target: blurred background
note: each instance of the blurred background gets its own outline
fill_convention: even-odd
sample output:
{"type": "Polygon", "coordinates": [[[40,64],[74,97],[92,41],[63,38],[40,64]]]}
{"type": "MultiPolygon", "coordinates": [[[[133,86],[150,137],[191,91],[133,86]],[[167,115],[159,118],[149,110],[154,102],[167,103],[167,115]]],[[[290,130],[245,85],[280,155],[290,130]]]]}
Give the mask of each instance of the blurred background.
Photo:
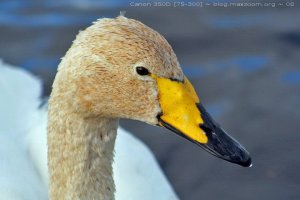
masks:
{"type": "MultiPolygon", "coordinates": [[[[0,57],[6,62],[30,71],[42,79],[44,83],[44,96],[49,95],[57,66],[79,31],[85,28],[98,18],[107,17],[116,17],[120,10],[127,10],[126,17],[136,19],[153,28],[166,37],[176,53],[184,71],[194,85],[201,100],[213,116],[226,130],[246,147],[253,157],[253,168],[245,168],[217,159],[191,143],[164,129],[150,126],[136,121],[122,120],[121,125],[133,133],[150,147],[177,193],[183,200],[245,199],[300,200],[300,126],[300,2],[271,0],[263,1],[240,1],[220,0],[216,1],[206,0],[199,6],[200,1],[192,6],[174,7],[172,0],[165,6],[155,6],[153,1],[142,1],[151,6],[136,5],[141,1],[101,0],[0,0],[0,57]],[[231,2],[259,2],[262,6],[225,6],[231,2]]],[[[184,3],[195,2],[183,0],[184,3]]]]}

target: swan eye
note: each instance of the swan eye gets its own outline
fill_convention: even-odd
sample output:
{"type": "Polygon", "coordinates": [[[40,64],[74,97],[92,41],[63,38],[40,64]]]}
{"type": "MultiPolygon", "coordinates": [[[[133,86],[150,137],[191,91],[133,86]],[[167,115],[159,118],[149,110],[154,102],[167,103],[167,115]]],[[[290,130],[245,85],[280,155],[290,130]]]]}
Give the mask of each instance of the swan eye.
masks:
{"type": "Polygon", "coordinates": [[[151,74],[150,73],[148,69],[144,67],[140,66],[136,67],[136,71],[139,75],[143,76],[151,74]]]}

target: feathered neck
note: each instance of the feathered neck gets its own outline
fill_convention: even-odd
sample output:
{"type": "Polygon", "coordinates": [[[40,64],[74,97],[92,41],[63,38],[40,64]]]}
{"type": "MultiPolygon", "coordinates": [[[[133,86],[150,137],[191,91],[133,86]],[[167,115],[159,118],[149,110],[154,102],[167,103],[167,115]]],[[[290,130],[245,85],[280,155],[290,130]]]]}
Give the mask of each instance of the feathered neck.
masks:
{"type": "Polygon", "coordinates": [[[69,112],[59,105],[57,99],[53,98],[49,100],[48,146],[48,160],[50,181],[49,184],[49,194],[51,200],[59,200],[63,199],[68,200],[113,200],[115,189],[112,172],[113,153],[118,123],[118,119],[94,118],[83,118],[73,113],[69,112]]]}

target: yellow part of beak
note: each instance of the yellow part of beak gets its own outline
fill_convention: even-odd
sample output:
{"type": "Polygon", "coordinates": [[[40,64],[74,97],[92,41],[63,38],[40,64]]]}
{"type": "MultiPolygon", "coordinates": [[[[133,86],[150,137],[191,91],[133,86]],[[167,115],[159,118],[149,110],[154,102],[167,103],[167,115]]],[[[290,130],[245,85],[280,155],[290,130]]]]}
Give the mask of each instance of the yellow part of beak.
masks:
{"type": "MultiPolygon", "coordinates": [[[[205,133],[199,126],[199,125],[204,123],[200,112],[195,103],[199,103],[199,99],[192,85],[186,77],[184,78],[184,82],[175,81],[165,78],[161,78],[156,76],[152,74],[151,76],[156,80],[158,88],[160,105],[162,110],[162,114],[159,118],[162,120],[169,125],[170,125],[187,137],[200,143],[204,144],[208,142],[208,139],[205,133]]],[[[163,126],[162,122],[159,124],[163,126]]]]}

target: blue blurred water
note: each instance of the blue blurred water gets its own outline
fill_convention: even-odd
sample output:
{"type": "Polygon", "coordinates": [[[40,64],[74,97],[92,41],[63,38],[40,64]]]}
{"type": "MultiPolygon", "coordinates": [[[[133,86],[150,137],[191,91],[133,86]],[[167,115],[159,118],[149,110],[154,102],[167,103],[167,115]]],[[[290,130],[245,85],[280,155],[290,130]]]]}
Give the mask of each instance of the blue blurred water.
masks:
{"type": "Polygon", "coordinates": [[[289,71],[287,72],[282,75],[282,79],[283,83],[290,85],[300,85],[300,71],[289,71]]]}
{"type": "Polygon", "coordinates": [[[29,28],[36,27],[49,27],[54,26],[54,27],[75,25],[82,24],[86,24],[91,22],[100,17],[98,16],[100,15],[92,15],[77,17],[79,16],[54,12],[50,13],[39,14],[33,15],[27,15],[11,13],[6,12],[2,12],[0,15],[0,24],[3,25],[16,26],[20,27],[24,26],[29,28]]]}
{"type": "Polygon", "coordinates": [[[45,0],[41,1],[31,0],[12,0],[14,1],[6,0],[2,0],[0,3],[0,7],[2,10],[11,11],[16,11],[35,7],[39,6],[40,7],[55,8],[67,6],[71,7],[84,8],[104,8],[117,7],[124,6],[128,5],[130,1],[128,0],[62,0],[64,1],[56,0],[45,0]]]}
{"type": "Polygon", "coordinates": [[[35,71],[36,69],[49,71],[56,70],[57,67],[61,59],[53,57],[49,57],[47,58],[29,58],[25,60],[24,61],[20,66],[30,71],[35,71]]]}
{"type": "Polygon", "coordinates": [[[244,72],[249,73],[255,72],[267,66],[269,59],[267,56],[259,55],[249,55],[243,56],[243,55],[241,56],[235,57],[231,59],[230,58],[230,63],[231,63],[236,66],[241,70],[244,72]]]}
{"type": "Polygon", "coordinates": [[[210,75],[213,73],[219,73],[220,71],[224,71],[232,69],[240,71],[245,74],[254,73],[266,68],[270,60],[268,56],[260,55],[240,55],[225,59],[215,60],[211,63],[209,63],[209,66],[205,65],[194,65],[184,66],[183,69],[184,73],[189,77],[193,77],[193,78],[210,75]]]}
{"type": "Polygon", "coordinates": [[[208,74],[208,70],[204,67],[206,66],[196,65],[191,65],[187,66],[183,66],[182,68],[184,73],[187,77],[200,77],[204,76],[208,74]]]}

